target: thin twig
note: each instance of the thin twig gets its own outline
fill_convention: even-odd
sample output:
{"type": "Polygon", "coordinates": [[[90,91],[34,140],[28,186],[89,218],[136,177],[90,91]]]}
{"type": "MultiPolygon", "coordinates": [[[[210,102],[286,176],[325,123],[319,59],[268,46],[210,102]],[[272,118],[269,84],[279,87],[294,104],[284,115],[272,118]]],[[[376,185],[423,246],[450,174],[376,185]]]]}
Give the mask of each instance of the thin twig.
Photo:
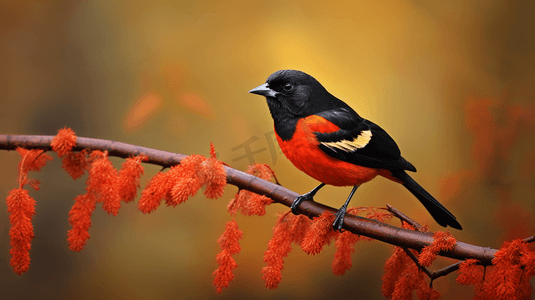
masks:
{"type": "Polygon", "coordinates": [[[462,261],[453,264],[438,270],[432,272],[426,267],[421,265],[417,256],[411,251],[407,248],[403,248],[403,249],[406,253],[414,262],[418,267],[421,270],[432,280],[445,276],[459,269],[459,267],[462,262],[462,261]]]}
{"type": "MultiPolygon", "coordinates": [[[[419,250],[433,242],[432,233],[409,230],[393,226],[376,221],[361,217],[348,215],[344,220],[343,228],[355,234],[365,236],[394,245],[419,250]]],[[[107,150],[110,156],[115,156],[125,158],[142,154],[148,157],[148,163],[165,167],[169,167],[178,164],[186,155],[174,153],[112,141],[99,139],[78,137],[74,151],[80,151],[87,148],[95,150],[107,150]]],[[[275,201],[289,207],[299,194],[274,183],[266,181],[238,170],[225,166],[228,183],[255,193],[269,197],[275,201]]],[[[40,148],[47,151],[51,150],[50,142],[54,136],[8,135],[0,135],[0,149],[13,150],[19,146],[28,149],[40,148]]],[[[482,247],[461,242],[457,242],[454,248],[446,252],[440,252],[439,255],[457,259],[475,258],[485,264],[490,264],[497,250],[486,247],[482,247]]],[[[312,201],[305,201],[299,206],[298,211],[310,217],[320,216],[324,211],[329,211],[334,214],[338,210],[312,201]]]]}
{"type": "Polygon", "coordinates": [[[426,267],[421,265],[418,258],[410,249],[403,247],[403,249],[408,256],[410,257],[420,270],[422,270],[429,278],[433,279],[433,275],[431,271],[426,267]]]}
{"type": "Polygon", "coordinates": [[[445,276],[457,270],[458,270],[460,265],[463,261],[459,261],[459,262],[453,264],[438,270],[434,271],[432,274],[434,279],[444,276],[445,276]]]}
{"type": "Polygon", "coordinates": [[[425,230],[425,228],[421,225],[404,214],[400,211],[388,204],[386,204],[387,209],[393,214],[400,219],[413,226],[417,231],[424,232],[425,230]]]}

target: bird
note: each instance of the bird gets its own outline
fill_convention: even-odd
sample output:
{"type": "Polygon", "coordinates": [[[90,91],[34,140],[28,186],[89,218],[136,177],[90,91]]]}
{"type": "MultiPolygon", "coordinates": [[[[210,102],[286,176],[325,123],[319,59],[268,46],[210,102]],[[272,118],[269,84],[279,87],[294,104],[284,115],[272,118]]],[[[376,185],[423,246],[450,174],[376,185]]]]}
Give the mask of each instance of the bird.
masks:
{"type": "Polygon", "coordinates": [[[302,71],[289,69],[276,71],[268,77],[265,83],[250,90],[249,93],[265,96],[273,120],[276,138],[282,151],[295,167],[321,183],[309,192],[299,196],[292,202],[291,209],[294,214],[299,214],[298,207],[304,201],[312,201],[317,192],[326,185],[339,186],[353,186],[347,199],[337,212],[333,226],[335,230],[341,231],[348,204],[359,186],[379,176],[384,177],[402,185],[419,200],[439,225],[462,230],[461,226],[454,215],[413,179],[406,171],[416,172],[416,168],[402,156],[399,148],[391,136],[378,125],[362,117],[343,101],[331,94],[312,76],[302,71]]]}

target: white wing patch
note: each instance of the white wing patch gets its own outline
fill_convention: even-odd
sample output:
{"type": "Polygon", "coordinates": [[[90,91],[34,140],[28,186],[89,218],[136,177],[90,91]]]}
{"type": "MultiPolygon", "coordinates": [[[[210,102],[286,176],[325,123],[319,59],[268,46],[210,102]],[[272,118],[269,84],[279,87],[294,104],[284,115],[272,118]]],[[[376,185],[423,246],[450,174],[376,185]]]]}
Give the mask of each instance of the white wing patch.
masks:
{"type": "Polygon", "coordinates": [[[347,140],[343,140],[335,142],[320,142],[325,146],[331,149],[336,148],[348,152],[356,151],[358,149],[364,148],[369,142],[371,140],[372,134],[371,130],[362,130],[358,136],[351,141],[347,140]]]}

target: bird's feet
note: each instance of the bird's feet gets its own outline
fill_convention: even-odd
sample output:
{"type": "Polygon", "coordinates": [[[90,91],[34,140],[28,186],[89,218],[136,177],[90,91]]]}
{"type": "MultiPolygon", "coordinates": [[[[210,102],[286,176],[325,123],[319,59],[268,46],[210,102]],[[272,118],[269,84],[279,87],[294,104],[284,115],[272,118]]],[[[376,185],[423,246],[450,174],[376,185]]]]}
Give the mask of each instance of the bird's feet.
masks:
{"type": "Polygon", "coordinates": [[[344,219],[346,212],[347,208],[343,206],[343,207],[340,208],[336,214],[336,216],[335,220],[333,224],[333,229],[342,232],[342,228],[344,219]]]}
{"type": "Polygon", "coordinates": [[[291,210],[293,214],[298,215],[299,215],[299,212],[297,210],[302,201],[312,201],[313,199],[313,195],[310,191],[309,193],[304,194],[297,197],[296,198],[293,202],[291,206],[291,210]]]}

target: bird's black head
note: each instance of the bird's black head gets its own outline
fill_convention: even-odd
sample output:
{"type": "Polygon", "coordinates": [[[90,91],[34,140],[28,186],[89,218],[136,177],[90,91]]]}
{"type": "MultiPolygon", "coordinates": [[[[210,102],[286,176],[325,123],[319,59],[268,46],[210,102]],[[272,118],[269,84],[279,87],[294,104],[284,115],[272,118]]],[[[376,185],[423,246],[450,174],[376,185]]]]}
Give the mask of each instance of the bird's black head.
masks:
{"type": "Polygon", "coordinates": [[[342,102],[326,91],[324,87],[313,77],[301,71],[293,70],[279,70],[269,76],[265,84],[258,86],[248,92],[261,95],[266,97],[271,114],[275,121],[285,121],[289,119],[304,117],[331,108],[337,107],[337,101],[342,102]]]}

